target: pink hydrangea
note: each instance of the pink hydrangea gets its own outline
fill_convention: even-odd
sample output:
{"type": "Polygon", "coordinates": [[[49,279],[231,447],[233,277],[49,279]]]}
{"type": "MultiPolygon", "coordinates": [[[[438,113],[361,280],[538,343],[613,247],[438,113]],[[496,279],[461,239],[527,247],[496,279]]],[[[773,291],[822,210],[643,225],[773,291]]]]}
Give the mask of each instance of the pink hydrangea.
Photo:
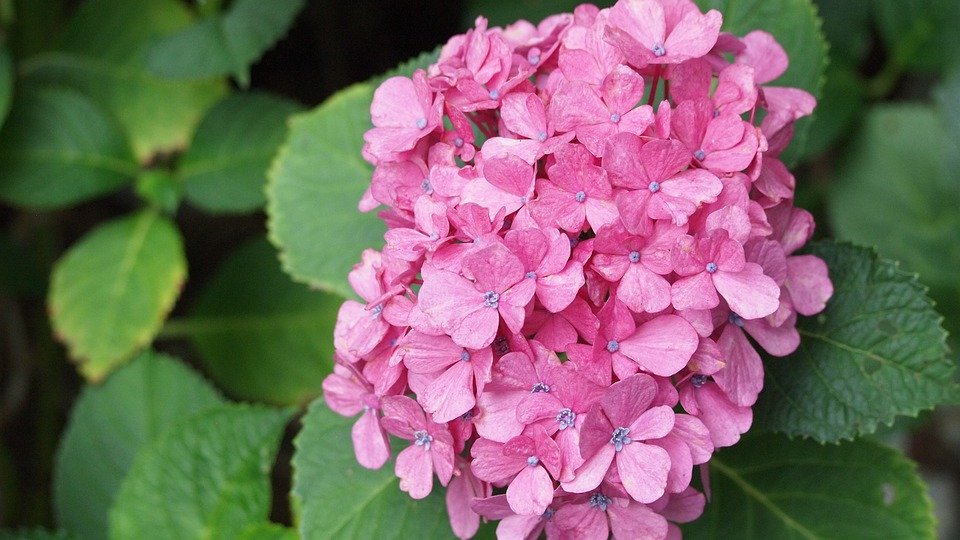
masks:
{"type": "Polygon", "coordinates": [[[772,36],[759,30],[740,38],[719,32],[723,17],[716,11],[701,12],[691,0],[621,0],[608,10],[585,4],[535,25],[525,21],[492,29],[482,17],[469,32],[449,39],[435,64],[408,77],[389,77],[374,93],[364,155],[376,168],[359,208],[368,212],[383,204],[387,228],[384,251],[367,250],[348,278],[360,298],[343,302],[334,332],[337,366],[323,383],[327,405],[340,414],[357,417],[352,436],[356,457],[363,467],[380,468],[392,457],[388,433],[410,442],[394,458],[400,488],[416,499],[429,495],[436,479],[445,487],[452,532],[463,539],[475,534],[482,519],[497,520],[501,538],[677,538],[678,526],[702,514],[707,497],[689,484],[716,449],[735,444],[752,424],[752,407],[764,385],[761,349],[773,356],[789,355],[799,344],[796,320],[820,312],[833,292],[825,263],[815,256],[797,253],[814,232],[811,214],[792,206],[795,180],[778,157],[792,137],[794,121],[812,112],[816,100],[802,90],[771,85],[788,67],[787,55],[772,36]]]}

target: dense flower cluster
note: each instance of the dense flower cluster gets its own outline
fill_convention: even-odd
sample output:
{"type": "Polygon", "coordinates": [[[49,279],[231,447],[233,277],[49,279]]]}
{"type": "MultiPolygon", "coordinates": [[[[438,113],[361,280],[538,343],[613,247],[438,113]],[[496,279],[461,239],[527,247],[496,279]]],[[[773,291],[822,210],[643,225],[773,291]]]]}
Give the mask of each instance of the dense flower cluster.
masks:
{"type": "Polygon", "coordinates": [[[713,9],[704,15],[691,0],[622,0],[608,10],[586,5],[534,25],[523,20],[505,28],[489,28],[481,17],[473,29],[448,41],[429,70],[386,80],[374,93],[364,155],[376,168],[360,207],[366,212],[385,205],[386,245],[382,252],[368,250],[348,278],[363,302],[344,302],[335,328],[336,371],[324,381],[326,401],[340,415],[360,415],[352,431],[356,459],[367,468],[381,468],[391,455],[389,433],[410,443],[395,456],[400,488],[416,499],[430,494],[436,477],[444,487],[453,531],[462,538],[475,534],[481,517],[499,520],[500,537],[661,538],[680,535],[675,523],[693,520],[702,513],[706,497],[690,485],[694,467],[708,462],[714,449],[734,444],[752,423],[751,409],[763,385],[763,365],[753,342],[775,357],[791,353],[799,344],[795,317],[819,312],[833,291],[824,262],[811,255],[793,255],[813,233],[812,216],[793,206],[794,179],[777,157],[792,137],[794,120],[811,113],[816,101],[802,90],[767,85],[787,69],[787,55],[770,35],[757,30],[741,38],[719,32],[722,15],[713,9]]]}

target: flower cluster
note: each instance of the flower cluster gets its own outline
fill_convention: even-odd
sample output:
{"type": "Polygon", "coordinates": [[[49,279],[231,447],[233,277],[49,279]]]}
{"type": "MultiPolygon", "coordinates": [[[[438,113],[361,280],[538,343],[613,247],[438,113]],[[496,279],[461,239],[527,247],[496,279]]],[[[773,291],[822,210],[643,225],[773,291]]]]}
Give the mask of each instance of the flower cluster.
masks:
{"type": "Polygon", "coordinates": [[[325,400],[339,414],[360,416],[351,432],[360,465],[379,469],[391,455],[389,434],[410,442],[395,458],[400,488],[416,499],[429,495],[436,479],[444,486],[452,529],[461,538],[475,534],[481,517],[501,520],[497,532],[503,538],[559,537],[596,538],[662,538],[680,534],[675,524],[699,517],[706,497],[690,485],[694,467],[707,463],[715,449],[735,444],[752,423],[751,409],[763,384],[763,365],[754,343],[775,357],[791,353],[799,344],[796,316],[817,314],[833,292],[825,264],[815,256],[794,254],[813,233],[812,215],[793,206],[794,178],[777,157],[792,137],[794,121],[812,111],[816,100],[802,90],[767,85],[787,69],[787,55],[770,35],[757,30],[741,38],[720,32],[721,16],[715,9],[703,14],[691,0],[621,0],[609,10],[586,5],[534,25],[522,20],[501,30],[478,18],[474,29],[449,40],[430,69],[384,81],[374,94],[363,156],[376,167],[360,208],[366,212],[385,205],[381,215],[388,227],[383,252],[368,250],[348,278],[363,302],[346,301],[335,328],[336,370],[324,381],[325,400]]]}

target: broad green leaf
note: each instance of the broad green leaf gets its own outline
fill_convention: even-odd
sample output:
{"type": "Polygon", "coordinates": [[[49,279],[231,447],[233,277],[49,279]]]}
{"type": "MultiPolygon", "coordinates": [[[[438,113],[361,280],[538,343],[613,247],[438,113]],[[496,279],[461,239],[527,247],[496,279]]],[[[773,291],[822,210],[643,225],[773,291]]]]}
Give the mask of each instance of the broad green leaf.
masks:
{"type": "Polygon", "coordinates": [[[48,48],[58,39],[65,21],[65,4],[60,0],[13,0],[12,4],[16,19],[14,24],[5,29],[8,33],[8,44],[15,58],[25,58],[40,51],[48,48]]]}
{"type": "Polygon", "coordinates": [[[823,241],[812,245],[809,251],[827,262],[835,291],[825,311],[816,317],[801,318],[798,327],[802,339],[798,350],[787,358],[767,358],[765,386],[754,409],[755,424],[757,428],[833,442],[874,432],[879,424],[890,424],[899,415],[913,416],[922,410],[931,408],[957,394],[958,388],[951,380],[955,365],[946,357],[945,334],[940,319],[915,276],[899,271],[896,263],[879,258],[870,249],[823,241]]]}
{"type": "Polygon", "coordinates": [[[955,0],[874,0],[873,5],[878,29],[890,56],[889,61],[906,70],[918,72],[936,72],[955,62],[960,52],[960,42],[955,31],[960,24],[960,3],[955,0]]]}
{"type": "MultiPolygon", "coordinates": [[[[579,5],[585,2],[577,0],[470,0],[467,4],[462,24],[466,27],[472,27],[477,16],[487,17],[490,26],[504,26],[509,25],[520,19],[527,20],[535,25],[548,16],[558,13],[571,12],[579,5]]],[[[591,3],[602,8],[611,6],[615,3],[610,0],[601,0],[591,3]]]]}
{"type": "MultiPolygon", "coordinates": [[[[956,141],[960,141],[960,61],[958,61],[951,70],[947,72],[942,83],[935,91],[939,114],[943,118],[951,137],[956,141]]],[[[953,163],[960,163],[960,160],[955,159],[953,163]]]]}
{"type": "Polygon", "coordinates": [[[69,249],[56,264],[51,277],[51,287],[48,301],[53,329],[67,346],[70,356],[78,362],[80,372],[90,380],[99,381],[121,363],[150,342],[173,305],[186,275],[186,266],[181,237],[173,223],[153,212],[146,211],[102,224],[69,249]]]}
{"type": "Polygon", "coordinates": [[[297,540],[300,538],[296,530],[274,523],[259,523],[248,526],[244,529],[239,536],[239,540],[297,540]]]}
{"type": "Polygon", "coordinates": [[[292,281],[282,272],[273,247],[265,240],[258,240],[242,247],[230,257],[203,292],[188,319],[176,321],[196,345],[207,373],[225,390],[240,398],[283,404],[304,404],[320,392],[322,380],[332,369],[333,327],[342,298],[310,289],[292,281]]]}
{"type": "Polygon", "coordinates": [[[925,283],[933,286],[956,287],[960,256],[960,244],[955,240],[960,223],[960,171],[956,167],[960,144],[949,136],[941,117],[933,108],[921,105],[900,104],[873,107],[867,114],[862,127],[838,168],[829,201],[829,215],[837,237],[868,246],[875,245],[883,255],[900,261],[908,271],[918,272],[925,283]]]}
{"type": "Polygon", "coordinates": [[[914,464],[896,451],[869,440],[860,440],[839,445],[821,445],[811,441],[791,440],[779,435],[749,436],[736,445],[718,452],[709,463],[712,498],[700,519],[684,526],[684,538],[688,540],[723,538],[764,539],[828,539],[849,540],[882,538],[910,540],[935,538],[935,522],[930,498],[914,464]]]}
{"type": "Polygon", "coordinates": [[[0,47],[0,126],[4,122],[9,112],[13,97],[15,77],[13,61],[9,50],[5,47],[0,47]]]}
{"type": "Polygon", "coordinates": [[[415,538],[444,538],[452,536],[444,502],[442,489],[436,482],[430,496],[417,502],[400,490],[392,461],[376,472],[363,468],[356,462],[351,441],[351,426],[355,420],[342,417],[330,411],[319,398],[311,406],[303,421],[303,428],[295,440],[294,471],[292,495],[294,508],[299,510],[299,529],[302,537],[312,539],[355,539],[376,538],[380,540],[415,538]]]}
{"type": "Polygon", "coordinates": [[[101,108],[79,93],[66,89],[44,89],[20,94],[0,135],[0,199],[18,205],[45,208],[54,208],[78,203],[110,192],[131,181],[138,172],[138,166],[123,137],[121,130],[101,108]]]}
{"type": "Polygon", "coordinates": [[[19,67],[27,85],[65,85],[83,92],[113,114],[123,126],[135,154],[144,163],[156,152],[170,151],[185,147],[201,115],[226,92],[225,81],[215,78],[175,81],[161,79],[148,72],[146,65],[146,52],[151,40],[188,26],[193,20],[190,12],[183,3],[176,0],[89,0],[80,7],[70,22],[57,52],[44,52],[24,61],[19,67]]]}
{"type": "Polygon", "coordinates": [[[284,269],[299,281],[346,296],[352,296],[353,292],[346,278],[365,248],[382,246],[385,226],[374,213],[361,213],[356,206],[370,181],[373,168],[362,158],[363,133],[370,128],[369,109],[374,89],[367,82],[350,87],[333,96],[313,111],[292,117],[287,142],[281,149],[268,175],[267,196],[268,226],[271,240],[280,250],[284,269]]]}
{"type": "Polygon", "coordinates": [[[247,526],[268,520],[271,499],[270,476],[283,430],[291,415],[290,411],[243,405],[230,404],[208,409],[187,419],[142,450],[131,467],[118,492],[110,514],[110,537],[117,539],[154,539],[180,538],[235,539],[247,526]]]}
{"type": "Polygon", "coordinates": [[[83,538],[90,539],[106,538],[108,533],[108,513],[119,487],[139,450],[165,433],[170,427],[203,410],[224,403],[218,392],[193,371],[169,356],[147,351],[116,372],[101,386],[86,386],[74,407],[71,417],[58,449],[54,477],[54,506],[59,526],[83,538]]]}
{"type": "Polygon", "coordinates": [[[64,531],[50,531],[42,529],[21,529],[17,530],[0,530],[0,540],[72,540],[76,537],[64,531]]]}
{"type": "Polygon", "coordinates": [[[865,83],[855,69],[839,63],[832,63],[826,70],[826,82],[823,88],[823,94],[817,105],[816,116],[810,127],[804,150],[805,155],[814,156],[823,153],[835,145],[838,140],[847,135],[856,127],[862,117],[866,106],[865,83]]]}
{"type": "Polygon", "coordinates": [[[270,2],[259,0],[235,0],[223,14],[210,16],[176,33],[163,37],[152,44],[147,57],[148,66],[157,76],[179,78],[191,78],[233,74],[241,86],[246,87],[249,83],[249,66],[285,34],[303,5],[304,0],[274,0],[270,2]]]}
{"type": "MultiPolygon", "coordinates": [[[[823,31],[830,46],[830,59],[831,65],[838,62],[850,67],[859,65],[867,56],[873,43],[872,2],[868,1],[833,0],[814,0],[823,22],[823,31]]],[[[827,85],[830,79],[828,75],[827,85]]]]}
{"type": "Polygon", "coordinates": [[[184,187],[188,200],[200,207],[211,212],[247,212],[262,208],[265,201],[263,192],[266,181],[266,172],[272,159],[285,137],[288,116],[303,109],[290,100],[262,93],[236,93],[214,106],[202,120],[187,151],[180,159],[177,174],[184,187]]]}
{"type": "MultiPolygon", "coordinates": [[[[703,10],[710,8],[718,9],[723,15],[722,30],[741,36],[754,30],[764,30],[773,35],[786,51],[790,61],[788,70],[780,77],[766,85],[802,88],[819,98],[824,84],[824,73],[828,62],[827,51],[828,47],[821,30],[821,21],[812,0],[695,0],[703,10]]],[[[806,118],[798,121],[793,142],[783,154],[784,162],[792,163],[804,155],[806,134],[812,119],[806,118]]]]}

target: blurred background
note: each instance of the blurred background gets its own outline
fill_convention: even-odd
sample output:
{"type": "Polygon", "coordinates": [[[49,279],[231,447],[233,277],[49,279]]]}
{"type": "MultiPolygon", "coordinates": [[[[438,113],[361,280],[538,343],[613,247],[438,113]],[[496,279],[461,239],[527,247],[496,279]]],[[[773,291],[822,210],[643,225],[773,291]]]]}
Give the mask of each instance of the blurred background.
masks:
{"type": "MultiPolygon", "coordinates": [[[[960,336],[960,34],[960,3],[955,0],[815,0],[831,50],[822,97],[804,147],[792,168],[797,178],[797,203],[817,216],[818,234],[876,246],[882,256],[900,261],[903,269],[920,274],[953,336],[960,336]]],[[[134,186],[66,209],[36,210],[0,202],[0,528],[53,525],[50,485],[57,443],[83,381],[50,328],[46,304],[51,268],[64,251],[99,223],[131,212],[142,204],[134,186]]],[[[577,3],[522,0],[435,1],[313,0],[306,3],[287,35],[251,67],[249,88],[283,96],[309,109],[343,87],[379,74],[469,28],[477,13],[489,14],[492,24],[504,24],[521,17],[535,22],[551,13],[571,8],[577,3]]],[[[223,285],[225,266],[238,255],[275,265],[272,251],[264,247],[265,215],[261,209],[238,213],[211,212],[187,202],[179,206],[174,217],[183,236],[190,277],[154,347],[181,356],[238,398],[248,397],[244,390],[219,381],[216,365],[204,356],[215,347],[196,339],[185,323],[223,285]]],[[[918,462],[936,503],[942,538],[960,538],[960,408],[944,407],[885,429],[877,437],[901,448],[918,462]]],[[[17,78],[30,71],[33,56],[56,48],[81,1],[0,0],[0,20],[17,78]]],[[[294,401],[302,403],[320,391],[318,381],[310,392],[297,389],[294,401]]],[[[152,156],[161,165],[178,158],[173,154],[152,156]]],[[[959,341],[950,338],[951,353],[956,359],[959,341]]],[[[307,295],[310,291],[295,286],[288,294],[307,295]]],[[[285,283],[277,267],[270,267],[271,276],[285,283]]],[[[323,354],[315,342],[305,354],[323,354]]],[[[282,470],[276,482],[285,482],[282,470]]]]}

